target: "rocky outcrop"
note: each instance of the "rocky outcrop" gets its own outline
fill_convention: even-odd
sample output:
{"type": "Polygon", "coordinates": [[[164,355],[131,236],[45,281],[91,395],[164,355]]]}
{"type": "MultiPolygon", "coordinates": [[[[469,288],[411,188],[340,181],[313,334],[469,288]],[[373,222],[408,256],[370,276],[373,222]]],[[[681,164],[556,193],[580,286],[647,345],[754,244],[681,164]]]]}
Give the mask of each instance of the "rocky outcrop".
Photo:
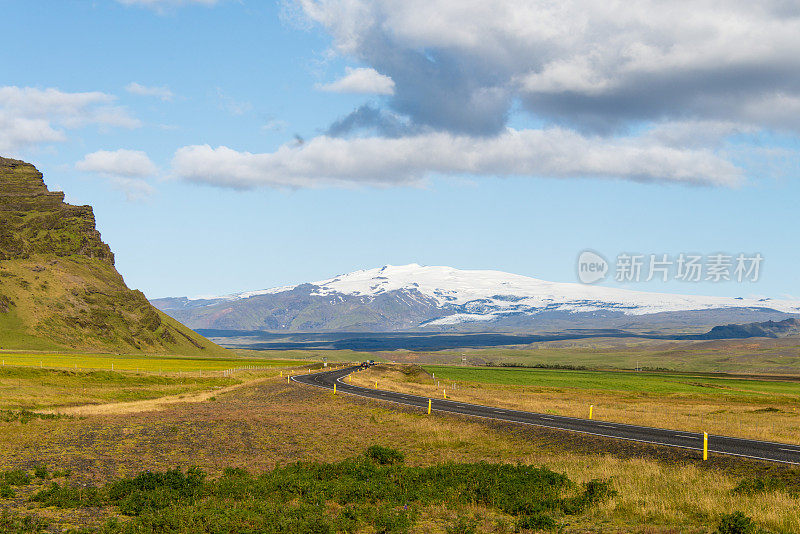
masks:
{"type": "Polygon", "coordinates": [[[63,192],[50,192],[44,182],[43,176],[34,166],[19,160],[0,158],[0,259],[23,259],[35,254],[53,254],[60,257],[76,255],[99,259],[113,265],[114,257],[109,246],[103,242],[100,233],[96,230],[94,213],[90,206],[75,206],[65,203],[63,192]]]}
{"type": "Polygon", "coordinates": [[[114,266],[114,255],[95,227],[95,218],[91,206],[75,206],[65,203],[63,193],[49,191],[40,172],[32,164],[0,157],[0,339],[4,345],[0,348],[50,350],[76,349],[97,352],[132,352],[166,354],[206,355],[225,354],[224,350],[153,307],[141,292],[129,289],[114,266]]]}

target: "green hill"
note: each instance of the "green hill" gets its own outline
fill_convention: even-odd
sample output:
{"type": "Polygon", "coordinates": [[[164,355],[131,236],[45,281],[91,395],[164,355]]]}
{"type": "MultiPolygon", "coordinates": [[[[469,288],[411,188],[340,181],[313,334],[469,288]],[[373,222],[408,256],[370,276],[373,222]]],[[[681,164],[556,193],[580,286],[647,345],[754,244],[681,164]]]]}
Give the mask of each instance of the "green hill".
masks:
{"type": "Polygon", "coordinates": [[[220,355],[226,351],[152,307],[142,292],[129,289],[114,266],[114,255],[95,227],[95,218],[91,207],[65,204],[63,192],[48,192],[41,173],[32,165],[17,160],[0,158],[0,349],[39,350],[72,350],[129,353],[220,355]]]}

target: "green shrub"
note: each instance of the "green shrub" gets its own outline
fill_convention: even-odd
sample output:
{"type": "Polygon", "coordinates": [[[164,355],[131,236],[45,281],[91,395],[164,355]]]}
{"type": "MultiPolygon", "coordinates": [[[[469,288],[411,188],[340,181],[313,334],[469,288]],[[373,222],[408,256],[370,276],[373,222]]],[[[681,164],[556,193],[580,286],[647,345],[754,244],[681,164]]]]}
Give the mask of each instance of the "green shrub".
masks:
{"type": "Polygon", "coordinates": [[[777,491],[781,491],[795,495],[800,495],[800,474],[795,470],[788,470],[780,473],[764,476],[756,476],[743,479],[739,483],[732,491],[737,494],[754,495],[756,494],[777,491]]]}
{"type": "Polygon", "coordinates": [[[98,506],[102,504],[102,500],[98,492],[97,488],[91,486],[83,487],[65,485],[61,486],[56,482],[52,482],[48,487],[43,489],[36,493],[31,497],[31,501],[40,503],[45,506],[51,506],[63,508],[74,508],[86,506],[98,506]]]}
{"type": "MultiPolygon", "coordinates": [[[[364,455],[333,463],[297,462],[255,476],[240,468],[227,468],[217,480],[206,480],[204,473],[198,469],[144,472],[134,477],[117,480],[100,489],[62,486],[54,482],[31,499],[49,506],[73,507],[95,505],[116,506],[121,514],[134,517],[115,526],[105,526],[103,533],[207,532],[212,524],[214,532],[326,533],[370,531],[399,534],[413,531],[420,507],[443,505],[457,509],[480,506],[514,517],[519,529],[550,529],[557,526],[557,517],[578,513],[613,494],[608,481],[593,481],[579,486],[563,475],[542,467],[519,465],[479,463],[448,463],[424,467],[404,466],[400,451],[383,447],[370,447],[364,455]]],[[[471,533],[477,531],[478,521],[461,516],[447,530],[453,533],[471,533]]]]}
{"type": "Polygon", "coordinates": [[[368,448],[366,452],[366,456],[381,465],[387,465],[403,463],[404,461],[404,457],[403,453],[395,449],[378,445],[373,445],[368,448]]]}
{"type": "Polygon", "coordinates": [[[48,472],[46,467],[41,465],[35,465],[34,468],[34,475],[35,477],[43,480],[47,478],[47,476],[48,472]]]}
{"type": "Polygon", "coordinates": [[[16,494],[15,490],[11,486],[7,484],[0,484],[0,498],[13,498],[16,494]]]}
{"type": "Polygon", "coordinates": [[[15,486],[23,486],[29,484],[31,479],[30,475],[26,472],[20,469],[14,469],[2,473],[2,479],[5,484],[15,486]]]}
{"type": "Polygon", "coordinates": [[[539,514],[534,514],[522,516],[517,523],[517,530],[523,529],[536,530],[550,530],[556,528],[556,523],[552,517],[541,513],[539,514]]]}
{"type": "Polygon", "coordinates": [[[412,526],[414,521],[412,517],[406,509],[395,509],[389,506],[385,505],[376,509],[371,522],[378,532],[389,534],[402,534],[408,532],[412,526]]]}
{"type": "Polygon", "coordinates": [[[752,520],[741,512],[736,512],[722,517],[715,534],[752,534],[756,532],[756,527],[752,520]]]}
{"type": "Polygon", "coordinates": [[[177,502],[192,503],[200,496],[204,486],[205,473],[196,468],[189,468],[185,474],[179,469],[169,470],[163,473],[144,472],[131,479],[123,479],[112,484],[108,489],[108,498],[109,502],[117,505],[122,513],[126,515],[139,515],[146,510],[156,510],[166,508],[177,502]]]}

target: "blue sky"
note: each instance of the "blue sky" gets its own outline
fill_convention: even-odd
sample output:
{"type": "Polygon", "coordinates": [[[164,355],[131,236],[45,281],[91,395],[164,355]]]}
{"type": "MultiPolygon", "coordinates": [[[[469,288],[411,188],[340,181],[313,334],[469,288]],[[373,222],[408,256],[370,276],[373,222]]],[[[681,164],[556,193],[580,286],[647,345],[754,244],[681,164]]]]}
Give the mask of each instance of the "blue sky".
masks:
{"type": "Polygon", "coordinates": [[[663,15],[639,1],[624,15],[569,3],[585,17],[582,31],[569,11],[553,13],[533,2],[501,2],[490,19],[478,2],[410,2],[394,11],[391,2],[338,1],[312,2],[116,0],[23,2],[0,0],[6,23],[0,35],[0,153],[35,163],[52,189],[63,189],[71,202],[94,205],[100,231],[117,255],[117,266],[129,284],[152,297],[227,293],[319,279],[362,268],[408,263],[502,270],[555,281],[574,282],[578,252],[593,248],[612,260],[621,252],[665,254],[762,253],[764,269],[758,283],[637,283],[622,287],[658,291],[737,296],[800,297],[796,235],[800,227],[798,170],[800,87],[795,49],[800,13],[733,2],[725,18],[700,1],[695,23],[716,29],[714,45],[701,42],[679,13],[663,15]],[[527,17],[541,24],[511,24],[527,17]],[[747,40],[762,43],[756,53],[747,40]]]}

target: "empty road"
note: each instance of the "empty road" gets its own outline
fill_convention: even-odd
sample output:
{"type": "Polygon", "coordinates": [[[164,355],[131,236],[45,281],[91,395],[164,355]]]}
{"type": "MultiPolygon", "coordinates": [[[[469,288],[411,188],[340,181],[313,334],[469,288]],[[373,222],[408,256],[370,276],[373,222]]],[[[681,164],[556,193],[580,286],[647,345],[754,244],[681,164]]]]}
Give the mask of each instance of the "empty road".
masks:
{"type": "MultiPolygon", "coordinates": [[[[703,434],[594,420],[575,418],[478,405],[448,400],[431,398],[432,411],[451,413],[588,434],[610,438],[703,451],[703,434]]],[[[414,395],[361,387],[343,382],[343,378],[358,370],[358,365],[314,374],[293,376],[292,380],[299,383],[332,390],[336,383],[336,392],[416,407],[427,410],[429,398],[414,395]]],[[[709,454],[715,453],[783,463],[800,464],[800,445],[794,445],[713,435],[709,434],[709,454]]]]}

